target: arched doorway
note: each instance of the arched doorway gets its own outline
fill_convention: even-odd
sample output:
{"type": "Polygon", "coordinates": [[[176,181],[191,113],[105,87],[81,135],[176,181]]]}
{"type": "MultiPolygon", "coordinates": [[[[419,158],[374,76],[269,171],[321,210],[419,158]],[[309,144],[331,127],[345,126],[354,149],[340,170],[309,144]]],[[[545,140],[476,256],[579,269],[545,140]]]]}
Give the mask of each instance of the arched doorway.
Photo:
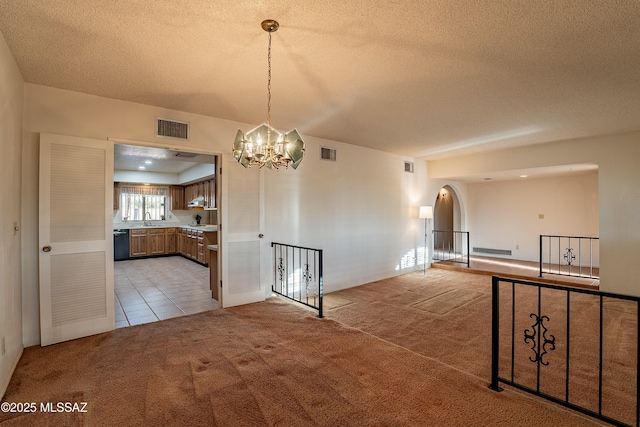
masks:
{"type": "MultiPolygon", "coordinates": [[[[446,185],[439,190],[434,206],[434,230],[441,231],[461,231],[461,212],[459,200],[454,189],[446,185]]],[[[445,248],[452,247],[454,243],[452,240],[452,233],[435,233],[434,244],[434,248],[445,248]]]]}

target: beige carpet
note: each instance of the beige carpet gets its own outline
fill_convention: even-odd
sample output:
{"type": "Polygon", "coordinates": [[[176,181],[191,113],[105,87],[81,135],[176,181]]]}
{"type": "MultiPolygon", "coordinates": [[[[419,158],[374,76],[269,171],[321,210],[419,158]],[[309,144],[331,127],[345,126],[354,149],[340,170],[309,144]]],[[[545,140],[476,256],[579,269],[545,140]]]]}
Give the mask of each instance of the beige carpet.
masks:
{"type": "Polygon", "coordinates": [[[432,270],[426,275],[412,274],[327,295],[327,319],[317,319],[314,312],[276,297],[261,303],[136,326],[44,348],[35,347],[26,349],[2,401],[16,402],[87,402],[86,414],[47,413],[22,414],[0,413],[1,426],[65,425],[70,426],[153,426],[157,425],[196,426],[470,426],[500,425],[572,426],[599,425],[592,420],[511,390],[499,394],[489,390],[489,322],[487,277],[432,270]],[[415,303],[460,289],[483,294],[456,306],[443,315],[411,307],[415,303]]]}

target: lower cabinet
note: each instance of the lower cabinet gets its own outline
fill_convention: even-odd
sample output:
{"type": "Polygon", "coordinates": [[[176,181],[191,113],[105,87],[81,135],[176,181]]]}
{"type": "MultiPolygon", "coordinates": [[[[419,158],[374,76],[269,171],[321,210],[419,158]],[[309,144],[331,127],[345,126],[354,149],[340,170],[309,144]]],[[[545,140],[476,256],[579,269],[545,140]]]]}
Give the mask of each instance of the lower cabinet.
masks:
{"type": "Polygon", "coordinates": [[[167,254],[171,254],[178,253],[177,246],[177,228],[166,228],[165,248],[167,254]]]}
{"type": "Polygon", "coordinates": [[[130,230],[130,257],[140,257],[155,256],[173,254],[179,254],[203,264],[208,265],[210,255],[207,249],[207,245],[217,244],[217,231],[208,232],[183,228],[135,228],[130,230]]]}
{"type": "Polygon", "coordinates": [[[149,229],[147,237],[148,251],[148,255],[162,255],[167,253],[166,248],[166,233],[165,229],[149,229]]]}
{"type": "Polygon", "coordinates": [[[130,232],[130,257],[147,256],[147,229],[131,229],[130,232]]]}
{"type": "Polygon", "coordinates": [[[176,228],[143,228],[139,229],[130,229],[130,257],[154,256],[178,253],[176,246],[176,228]]]}

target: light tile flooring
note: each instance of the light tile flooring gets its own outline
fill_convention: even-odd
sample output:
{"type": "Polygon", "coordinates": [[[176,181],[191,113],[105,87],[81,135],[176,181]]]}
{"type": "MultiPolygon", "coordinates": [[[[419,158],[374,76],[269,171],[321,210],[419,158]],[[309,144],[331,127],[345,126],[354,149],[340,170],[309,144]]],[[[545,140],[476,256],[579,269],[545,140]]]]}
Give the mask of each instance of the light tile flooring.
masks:
{"type": "Polygon", "coordinates": [[[209,287],[209,269],[194,262],[178,256],[166,257],[119,261],[115,262],[114,282],[115,288],[115,306],[116,328],[131,326],[211,310],[218,308],[217,300],[212,299],[209,287]]]}

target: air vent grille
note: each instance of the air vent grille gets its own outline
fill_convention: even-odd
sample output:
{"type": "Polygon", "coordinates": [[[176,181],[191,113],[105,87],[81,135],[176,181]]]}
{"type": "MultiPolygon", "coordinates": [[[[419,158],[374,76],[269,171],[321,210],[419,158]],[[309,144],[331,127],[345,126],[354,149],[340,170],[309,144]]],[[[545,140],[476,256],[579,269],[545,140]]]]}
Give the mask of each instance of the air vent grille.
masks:
{"type": "Polygon", "coordinates": [[[194,158],[198,156],[198,154],[194,153],[180,152],[176,152],[173,157],[184,158],[194,158]]]}
{"type": "Polygon", "coordinates": [[[510,256],[512,255],[512,251],[510,250],[502,249],[486,248],[478,247],[474,247],[472,252],[479,253],[489,254],[496,255],[506,255],[510,256]]]}
{"type": "Polygon", "coordinates": [[[321,147],[321,159],[331,161],[336,161],[336,149],[327,147],[321,147]]]}
{"type": "Polygon", "coordinates": [[[413,162],[405,161],[404,164],[404,171],[410,173],[414,173],[414,164],[413,162]]]}
{"type": "Polygon", "coordinates": [[[179,139],[184,140],[189,140],[189,123],[172,120],[157,118],[156,129],[156,137],[163,137],[179,139]]]}

